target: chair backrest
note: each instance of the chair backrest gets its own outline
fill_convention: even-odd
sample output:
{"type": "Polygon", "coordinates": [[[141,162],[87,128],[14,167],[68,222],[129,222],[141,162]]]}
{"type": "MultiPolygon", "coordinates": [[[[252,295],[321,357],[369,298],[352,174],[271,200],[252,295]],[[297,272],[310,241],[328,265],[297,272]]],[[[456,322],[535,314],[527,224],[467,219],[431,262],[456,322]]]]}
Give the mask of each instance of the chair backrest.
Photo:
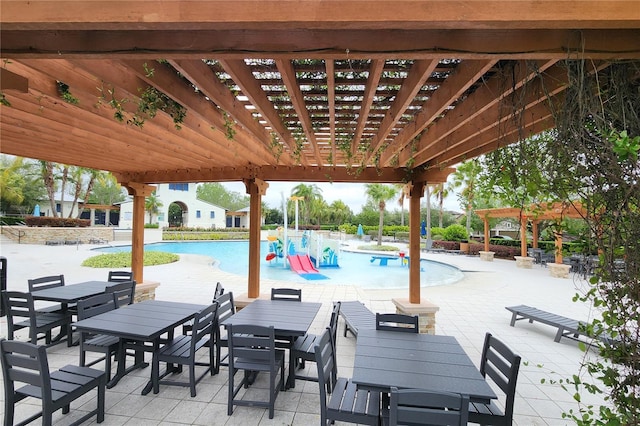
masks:
{"type": "Polygon", "coordinates": [[[135,295],[135,281],[131,280],[127,281],[124,281],[105,287],[105,293],[110,294],[116,303],[116,307],[120,307],[126,305],[134,303],[135,295]]]}
{"type": "Polygon", "coordinates": [[[52,393],[50,375],[46,350],[46,346],[39,346],[28,342],[0,339],[0,357],[5,385],[5,393],[4,397],[13,400],[9,395],[13,395],[16,388],[16,383],[22,383],[36,387],[32,392],[41,394],[41,398],[44,406],[50,405],[52,400],[52,393]]]}
{"type": "Polygon", "coordinates": [[[2,296],[6,311],[7,318],[8,334],[11,337],[15,331],[14,324],[28,318],[32,325],[36,323],[36,314],[33,297],[30,293],[19,292],[15,291],[2,291],[2,296]]]}
{"type": "Polygon", "coordinates": [[[329,327],[331,333],[331,337],[335,348],[336,342],[338,323],[339,314],[341,306],[341,302],[334,302],[334,305],[330,320],[329,327]]]}
{"type": "Polygon", "coordinates": [[[228,292],[221,295],[215,300],[218,305],[217,314],[218,322],[219,324],[234,314],[236,311],[232,292],[228,292]]]}
{"type": "Polygon", "coordinates": [[[56,275],[54,276],[49,276],[32,279],[28,279],[28,287],[30,292],[40,290],[57,287],[65,285],[64,276],[62,275],[56,275]]]}
{"type": "Polygon", "coordinates": [[[411,389],[399,390],[392,386],[391,391],[389,424],[392,426],[401,425],[467,425],[468,418],[469,396],[445,392],[432,392],[423,390],[411,389]]]}
{"type": "Polygon", "coordinates": [[[201,310],[195,315],[192,329],[191,350],[190,354],[195,355],[197,342],[205,338],[209,338],[210,342],[214,342],[213,338],[214,326],[217,322],[217,312],[218,306],[217,302],[213,302],[212,304],[201,310]]]}
{"type": "Polygon", "coordinates": [[[118,282],[129,281],[133,280],[133,273],[130,271],[109,271],[108,276],[108,281],[111,282],[118,282]]]}
{"type": "Polygon", "coordinates": [[[214,301],[224,293],[224,289],[221,283],[217,281],[216,286],[214,293],[214,301]]]}
{"type": "Polygon", "coordinates": [[[502,342],[488,333],[486,333],[481,360],[480,369],[481,374],[485,377],[490,377],[495,383],[506,395],[505,406],[505,417],[511,419],[513,415],[515,392],[521,357],[517,355],[502,342]]]}
{"type": "Polygon", "coordinates": [[[334,389],[337,379],[337,365],[335,353],[335,347],[331,337],[331,330],[328,326],[321,336],[314,348],[320,394],[321,408],[321,413],[326,413],[327,395],[334,389]]]}
{"type": "Polygon", "coordinates": [[[418,316],[413,316],[401,314],[389,313],[386,314],[376,313],[376,330],[397,331],[402,332],[415,333],[419,333],[418,322],[418,316]]]}
{"type": "Polygon", "coordinates": [[[301,302],[302,293],[301,289],[285,288],[271,288],[271,300],[281,300],[294,301],[301,302]]]}
{"type": "Polygon", "coordinates": [[[234,325],[230,324],[227,326],[229,353],[229,368],[233,371],[235,358],[243,358],[269,365],[273,368],[275,367],[276,354],[275,335],[275,331],[273,326],[268,327],[250,324],[240,324],[234,325]]]}
{"type": "Polygon", "coordinates": [[[112,294],[108,293],[104,293],[80,300],[77,304],[77,314],[78,320],[81,320],[116,309],[117,306],[112,294]]]}

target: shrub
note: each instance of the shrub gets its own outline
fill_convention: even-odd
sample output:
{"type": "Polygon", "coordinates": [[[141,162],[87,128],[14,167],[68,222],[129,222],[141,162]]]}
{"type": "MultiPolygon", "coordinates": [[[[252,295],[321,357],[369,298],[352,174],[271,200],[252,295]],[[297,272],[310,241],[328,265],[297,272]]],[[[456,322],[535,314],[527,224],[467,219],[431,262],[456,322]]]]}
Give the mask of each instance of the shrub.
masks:
{"type": "Polygon", "coordinates": [[[26,220],[22,217],[10,216],[3,216],[1,217],[0,218],[0,223],[4,225],[24,225],[26,220]]]}
{"type": "Polygon", "coordinates": [[[444,240],[451,241],[467,241],[469,236],[467,232],[465,227],[459,224],[454,224],[445,228],[443,236],[444,240]]]}
{"type": "Polygon", "coordinates": [[[76,219],[70,218],[50,217],[46,216],[42,217],[33,216],[29,216],[25,218],[26,226],[39,227],[90,227],[90,219],[76,219]]]}
{"type": "MultiPolygon", "coordinates": [[[[82,266],[97,268],[118,268],[131,267],[131,252],[119,252],[117,253],[107,253],[91,257],[82,262],[82,266]]],[[[177,254],[155,251],[144,251],[144,266],[150,266],[171,263],[175,262],[179,260],[179,256],[177,254]]]]}
{"type": "Polygon", "coordinates": [[[443,237],[445,232],[445,228],[439,227],[432,227],[431,230],[431,234],[432,238],[438,236],[443,237]]]}

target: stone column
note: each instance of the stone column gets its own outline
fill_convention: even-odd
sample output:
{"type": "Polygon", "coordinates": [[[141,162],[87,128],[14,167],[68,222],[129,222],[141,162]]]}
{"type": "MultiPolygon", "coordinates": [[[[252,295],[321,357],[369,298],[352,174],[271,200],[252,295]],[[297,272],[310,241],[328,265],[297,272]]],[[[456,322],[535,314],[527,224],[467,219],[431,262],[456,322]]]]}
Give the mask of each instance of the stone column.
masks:
{"type": "Polygon", "coordinates": [[[439,308],[438,306],[424,299],[421,299],[420,303],[410,303],[408,298],[394,298],[392,301],[396,307],[396,312],[400,314],[410,315],[413,316],[418,315],[419,332],[423,334],[430,334],[434,335],[435,333],[436,320],[435,315],[439,308]]]}

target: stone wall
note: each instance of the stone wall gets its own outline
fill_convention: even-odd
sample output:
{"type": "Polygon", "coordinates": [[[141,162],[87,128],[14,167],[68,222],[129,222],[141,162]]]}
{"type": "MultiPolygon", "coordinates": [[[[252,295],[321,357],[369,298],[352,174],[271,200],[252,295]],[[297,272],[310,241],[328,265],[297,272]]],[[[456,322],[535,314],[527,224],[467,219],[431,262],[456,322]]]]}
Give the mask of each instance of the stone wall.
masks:
{"type": "Polygon", "coordinates": [[[114,237],[114,229],[107,227],[38,227],[16,226],[1,226],[2,234],[12,240],[25,244],[47,244],[51,245],[58,244],[62,244],[93,243],[98,244],[113,241],[114,237]]]}

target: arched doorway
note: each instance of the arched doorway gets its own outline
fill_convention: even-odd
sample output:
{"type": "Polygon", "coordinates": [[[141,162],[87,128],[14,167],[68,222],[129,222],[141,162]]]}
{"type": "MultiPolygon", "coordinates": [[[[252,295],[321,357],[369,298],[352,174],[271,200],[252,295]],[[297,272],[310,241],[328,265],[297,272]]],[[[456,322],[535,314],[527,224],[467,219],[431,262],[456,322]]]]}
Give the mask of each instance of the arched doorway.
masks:
{"type": "Polygon", "coordinates": [[[175,227],[188,226],[188,208],[186,204],[182,202],[178,201],[170,204],[168,210],[168,221],[169,227],[175,227]]]}

